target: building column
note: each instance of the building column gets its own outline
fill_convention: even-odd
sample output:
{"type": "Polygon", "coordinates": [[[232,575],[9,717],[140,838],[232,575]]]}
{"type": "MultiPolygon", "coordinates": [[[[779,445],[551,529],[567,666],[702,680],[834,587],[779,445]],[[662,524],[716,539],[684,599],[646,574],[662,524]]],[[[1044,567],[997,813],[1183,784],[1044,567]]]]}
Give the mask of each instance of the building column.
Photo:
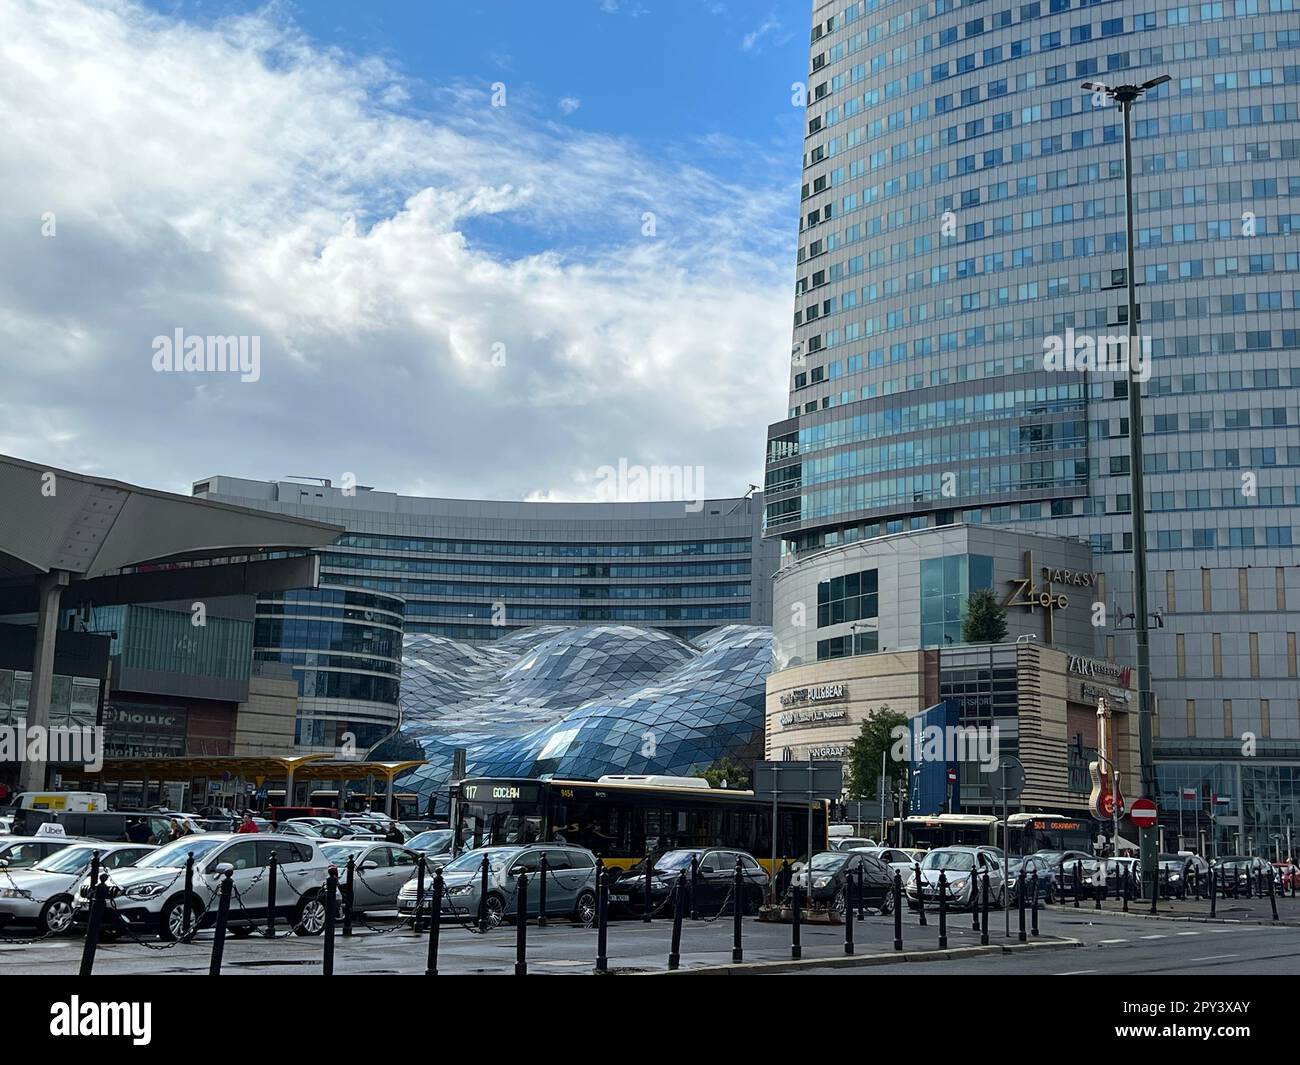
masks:
{"type": "MultiPolygon", "coordinates": [[[[39,609],[32,666],[32,676],[26,724],[29,729],[37,727],[48,730],[57,633],[62,590],[69,584],[70,574],[65,571],[54,571],[38,578],[39,609]]],[[[46,784],[47,761],[24,760],[20,766],[19,791],[43,791],[46,784]]]]}

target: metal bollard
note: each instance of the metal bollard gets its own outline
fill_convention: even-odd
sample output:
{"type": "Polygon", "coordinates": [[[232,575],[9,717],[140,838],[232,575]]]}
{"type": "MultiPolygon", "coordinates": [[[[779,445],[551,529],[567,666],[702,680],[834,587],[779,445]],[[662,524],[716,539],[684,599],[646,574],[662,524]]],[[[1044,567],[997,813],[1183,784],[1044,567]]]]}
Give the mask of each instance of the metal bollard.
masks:
{"type": "Polygon", "coordinates": [[[599,874],[597,897],[597,931],[598,935],[596,967],[596,972],[603,973],[607,971],[607,927],[608,905],[608,874],[602,869],[599,874]]]}
{"type": "Polygon", "coordinates": [[[981,900],[979,909],[980,919],[977,923],[981,938],[981,945],[989,945],[988,919],[989,911],[989,874],[985,870],[981,885],[981,900]]]}
{"type": "Polygon", "coordinates": [[[1152,879],[1152,885],[1150,907],[1150,914],[1157,914],[1157,906],[1161,891],[1159,869],[1156,874],[1152,879]]]}
{"type": "Polygon", "coordinates": [[[794,886],[792,893],[792,927],[791,958],[797,960],[801,958],[801,921],[802,887],[794,886]]]}
{"type": "MultiPolygon", "coordinates": [[[[672,937],[668,965],[668,970],[678,970],[680,963],[680,950],[683,915],[687,899],[688,888],[685,869],[680,872],[674,888],[673,917],[672,937]]],[[[733,956],[733,960],[741,960],[733,956]]]]}
{"type": "Polygon", "coordinates": [[[1082,886],[1082,875],[1081,862],[1077,859],[1074,864],[1073,877],[1073,904],[1074,908],[1080,908],[1080,897],[1082,886]]]}
{"type": "Polygon", "coordinates": [[[337,869],[331,866],[328,872],[325,891],[326,897],[326,904],[324,930],[323,975],[328,976],[333,976],[334,958],[335,908],[338,895],[338,876],[337,869]]]}
{"type": "Polygon", "coordinates": [[[697,908],[699,862],[698,855],[693,855],[691,859],[690,885],[689,889],[690,901],[690,916],[693,921],[699,919],[698,906],[697,908]]]}
{"type": "Polygon", "coordinates": [[[644,891],[643,902],[643,923],[652,923],[652,884],[653,864],[648,855],[645,861],[644,891]]]}
{"type": "Polygon", "coordinates": [[[519,874],[517,885],[516,932],[516,948],[515,975],[527,975],[526,950],[527,922],[527,881],[526,874],[522,869],[519,874]]]}
{"type": "Polygon", "coordinates": [[[92,881],[91,896],[91,909],[88,919],[86,938],[84,944],[79,975],[83,977],[91,976],[98,944],[107,895],[107,874],[101,874],[98,881],[92,881]]]}
{"type": "Polygon", "coordinates": [[[858,913],[859,920],[865,920],[866,915],[865,904],[865,892],[864,887],[865,883],[864,864],[859,862],[857,873],[858,913]]]}
{"type": "Polygon", "coordinates": [[[1216,916],[1217,904],[1217,882],[1218,880],[1217,871],[1212,871],[1209,884],[1210,916],[1212,918],[1216,916]]]}
{"type": "Polygon", "coordinates": [[[441,920],[441,908],[444,886],[441,870],[435,870],[430,915],[429,946],[426,967],[426,975],[437,975],[437,966],[441,920]]]}
{"type": "Polygon", "coordinates": [[[1019,878],[1018,891],[1018,917],[1019,921],[1018,934],[1018,941],[1022,943],[1027,942],[1026,929],[1026,904],[1024,880],[1024,873],[1022,868],[1019,878]]]}
{"type": "Polygon", "coordinates": [[[917,893],[919,924],[924,928],[927,924],[924,901],[923,883],[919,863],[914,863],[914,870],[917,889],[917,893]]]}
{"type": "Polygon", "coordinates": [[[1268,891],[1272,914],[1272,919],[1275,921],[1279,920],[1274,879],[1270,869],[1270,874],[1268,877],[1268,891]]]}
{"type": "Polygon", "coordinates": [[[1104,866],[1098,870],[1101,876],[1101,884],[1095,883],[1095,875],[1094,878],[1094,910],[1099,912],[1102,908],[1102,897],[1106,882],[1104,866]]]}
{"type": "Polygon", "coordinates": [[[221,884],[212,953],[210,961],[209,975],[220,975],[232,888],[233,869],[228,868],[223,877],[221,884]]]}
{"type": "Polygon", "coordinates": [[[487,903],[489,868],[489,860],[485,855],[481,862],[478,914],[478,924],[480,933],[486,933],[488,929],[487,903]]]}
{"type": "Polygon", "coordinates": [[[548,862],[544,852],[539,863],[538,875],[539,881],[539,901],[538,928],[546,927],[547,897],[547,886],[548,862]]]}
{"type": "MultiPolygon", "coordinates": [[[[415,915],[412,922],[412,929],[418,936],[423,930],[423,904],[425,896],[426,857],[420,853],[417,862],[417,883],[415,915]]],[[[349,855],[348,868],[348,885],[345,915],[344,936],[351,936],[351,918],[353,858],[349,855]]]]}
{"type": "Polygon", "coordinates": [[[853,881],[851,873],[846,882],[845,932],[844,953],[851,956],[854,952],[853,929],[855,916],[852,898],[848,893],[853,881]]]}
{"type": "Polygon", "coordinates": [[[278,860],[276,851],[272,850],[268,862],[268,906],[267,913],[268,917],[267,934],[268,938],[275,938],[275,919],[278,860]]]}
{"type": "Polygon", "coordinates": [[[1122,899],[1123,912],[1128,914],[1131,892],[1131,883],[1129,870],[1127,865],[1124,865],[1122,869],[1123,882],[1122,899]]]}
{"type": "Polygon", "coordinates": [[[733,890],[733,962],[743,961],[742,938],[742,924],[745,907],[744,876],[742,861],[738,856],[734,873],[733,890]]]}
{"type": "Polygon", "coordinates": [[[902,921],[902,913],[903,907],[901,874],[896,871],[894,879],[893,890],[894,914],[894,950],[899,951],[903,950],[902,921]]]}
{"type": "Polygon", "coordinates": [[[1038,935],[1038,870],[1035,868],[1032,888],[1034,899],[1034,907],[1030,914],[1029,934],[1034,936],[1038,935]]]}
{"type": "Polygon", "coordinates": [[[188,938],[192,929],[192,899],[194,868],[194,857],[193,852],[188,852],[185,868],[185,893],[182,914],[182,937],[188,938]]]}
{"type": "Polygon", "coordinates": [[[948,945],[947,930],[947,882],[945,872],[941,870],[938,879],[938,904],[939,926],[938,943],[939,949],[946,949],[948,945]]]}
{"type": "MultiPolygon", "coordinates": [[[[343,936],[352,937],[352,904],[355,881],[355,855],[349,854],[346,864],[345,879],[341,887],[343,907],[343,936]]],[[[417,908],[417,920],[419,912],[417,908]]]]}

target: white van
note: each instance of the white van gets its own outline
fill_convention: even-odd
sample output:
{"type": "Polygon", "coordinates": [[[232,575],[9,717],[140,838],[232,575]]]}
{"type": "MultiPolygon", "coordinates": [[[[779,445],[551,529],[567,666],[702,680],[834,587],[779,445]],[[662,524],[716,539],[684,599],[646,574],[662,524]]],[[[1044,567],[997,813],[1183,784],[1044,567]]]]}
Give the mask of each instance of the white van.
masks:
{"type": "Polygon", "coordinates": [[[109,809],[106,793],[78,791],[65,791],[63,792],[25,792],[17,794],[10,805],[17,809],[40,810],[68,812],[101,812],[109,809]]]}

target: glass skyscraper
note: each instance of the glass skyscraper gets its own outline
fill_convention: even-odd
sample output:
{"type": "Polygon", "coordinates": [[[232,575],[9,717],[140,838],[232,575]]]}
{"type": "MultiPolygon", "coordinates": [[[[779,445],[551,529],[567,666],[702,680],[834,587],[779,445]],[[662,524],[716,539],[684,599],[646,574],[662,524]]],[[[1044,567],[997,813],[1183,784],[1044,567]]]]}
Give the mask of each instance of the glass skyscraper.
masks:
{"type": "Polygon", "coordinates": [[[1165,73],[1173,79],[1137,102],[1133,116],[1139,334],[1149,338],[1151,377],[1143,386],[1152,646],[1161,805],[1176,813],[1184,786],[1198,789],[1186,815],[1220,797],[1216,811],[1258,842],[1300,816],[1288,766],[1300,761],[1300,569],[1300,433],[1297,428],[1300,387],[1300,4],[1295,0],[1180,1],[834,0],[814,3],[788,411],[768,432],[765,534],[780,539],[786,560],[890,533],[963,522],[1005,525],[1090,541],[1102,579],[1096,652],[1113,661],[1133,662],[1127,375],[1045,366],[1051,344],[1127,333],[1122,115],[1080,83],[1136,84],[1165,73]]]}

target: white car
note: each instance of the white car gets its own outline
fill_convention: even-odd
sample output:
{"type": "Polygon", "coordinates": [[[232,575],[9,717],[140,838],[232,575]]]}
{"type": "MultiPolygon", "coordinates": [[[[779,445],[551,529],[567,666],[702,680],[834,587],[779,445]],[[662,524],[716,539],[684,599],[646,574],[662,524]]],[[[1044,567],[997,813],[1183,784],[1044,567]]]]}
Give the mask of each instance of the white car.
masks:
{"type": "MultiPolygon", "coordinates": [[[[321,851],[338,869],[340,885],[345,884],[348,858],[352,857],[355,898],[352,909],[354,914],[372,910],[397,910],[398,894],[404,884],[416,874],[420,854],[402,845],[372,840],[350,841],[322,841],[321,851]]],[[[426,871],[426,889],[432,884],[433,869],[426,871]]]]}
{"type": "Polygon", "coordinates": [[[906,851],[899,848],[871,846],[851,849],[873,855],[881,861],[888,865],[892,874],[896,873],[900,874],[904,883],[914,871],[914,867],[918,860],[906,851]]]}
{"type": "MultiPolygon", "coordinates": [[[[323,931],[326,911],[326,882],[330,863],[315,840],[262,833],[211,833],[187,836],[159,848],[133,866],[110,873],[106,929],[128,927],[158,934],[164,940],[182,936],[185,900],[185,867],[188,854],[195,857],[193,884],[190,899],[191,927],[210,926],[216,922],[221,884],[226,869],[232,870],[232,897],[227,921],[234,935],[246,935],[265,922],[268,913],[269,859],[274,851],[278,865],[275,915],[285,918],[299,935],[316,935],[323,931]]],[[[88,921],[90,891],[83,885],[74,901],[74,921],[80,925],[88,921]]]]}
{"type": "Polygon", "coordinates": [[[843,836],[831,836],[828,841],[828,849],[835,851],[841,851],[858,850],[877,847],[873,840],[865,837],[843,836]]]}
{"type": "Polygon", "coordinates": [[[67,846],[43,858],[32,867],[0,874],[0,925],[15,924],[34,925],[41,934],[52,935],[67,931],[72,923],[74,897],[79,886],[86,880],[95,852],[99,853],[101,870],[110,871],[131,865],[155,849],[146,844],[116,843],[82,840],[67,840],[67,846]]]}

